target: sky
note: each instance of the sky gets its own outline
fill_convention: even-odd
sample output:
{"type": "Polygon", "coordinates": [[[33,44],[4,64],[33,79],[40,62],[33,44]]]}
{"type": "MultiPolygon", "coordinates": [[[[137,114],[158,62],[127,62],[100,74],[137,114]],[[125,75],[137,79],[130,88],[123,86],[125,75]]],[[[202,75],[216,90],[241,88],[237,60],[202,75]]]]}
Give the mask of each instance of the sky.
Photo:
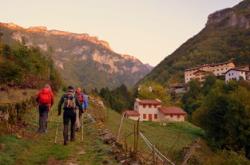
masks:
{"type": "Polygon", "coordinates": [[[175,50],[188,39],[198,33],[205,26],[208,15],[218,10],[234,6],[242,0],[0,0],[0,22],[13,23],[26,27],[33,26],[46,26],[50,29],[54,29],[78,33],[87,33],[102,40],[108,41],[112,49],[117,53],[133,55],[139,59],[144,63],[148,63],[154,66],[175,50]]]}

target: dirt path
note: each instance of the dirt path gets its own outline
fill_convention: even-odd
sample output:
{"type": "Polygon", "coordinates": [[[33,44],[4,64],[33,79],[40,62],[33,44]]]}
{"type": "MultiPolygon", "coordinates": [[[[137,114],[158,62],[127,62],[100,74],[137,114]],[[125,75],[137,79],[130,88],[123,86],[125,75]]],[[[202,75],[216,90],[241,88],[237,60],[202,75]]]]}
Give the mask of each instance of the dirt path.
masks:
{"type": "Polygon", "coordinates": [[[27,136],[29,137],[24,136],[18,137],[15,135],[3,137],[0,141],[5,146],[2,150],[6,152],[5,158],[0,158],[0,164],[7,165],[15,164],[18,165],[28,165],[39,164],[56,165],[60,164],[65,165],[99,165],[104,164],[113,165],[117,164],[113,158],[111,154],[111,147],[106,145],[99,139],[96,124],[91,122],[87,117],[84,118],[83,141],[81,139],[81,131],[76,133],[76,142],[70,142],[67,146],[63,146],[62,127],[62,116],[60,117],[57,116],[56,108],[53,108],[50,114],[48,129],[48,133],[44,134],[35,134],[37,127],[37,115],[35,110],[31,110],[26,116],[26,118],[28,125],[25,129],[26,133],[31,135],[27,136]],[[54,144],[55,135],[57,126],[59,122],[57,144],[54,144]]]}

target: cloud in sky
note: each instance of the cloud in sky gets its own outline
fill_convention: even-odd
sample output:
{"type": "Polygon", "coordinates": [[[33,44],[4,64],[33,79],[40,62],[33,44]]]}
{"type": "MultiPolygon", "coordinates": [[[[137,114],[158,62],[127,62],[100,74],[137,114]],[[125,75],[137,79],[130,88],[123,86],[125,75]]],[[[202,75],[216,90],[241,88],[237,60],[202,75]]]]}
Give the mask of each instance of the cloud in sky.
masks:
{"type": "Polygon", "coordinates": [[[40,1],[28,0],[11,0],[5,1],[0,0],[1,7],[0,14],[0,22],[13,22],[25,27],[37,25],[41,25],[46,26],[50,29],[56,29],[80,33],[88,33],[97,36],[101,39],[109,42],[114,51],[124,54],[134,55],[145,63],[149,63],[154,66],[171,53],[189,38],[198,33],[205,25],[208,14],[217,10],[233,6],[240,2],[240,0],[162,0],[71,0],[44,0],[40,1]]]}

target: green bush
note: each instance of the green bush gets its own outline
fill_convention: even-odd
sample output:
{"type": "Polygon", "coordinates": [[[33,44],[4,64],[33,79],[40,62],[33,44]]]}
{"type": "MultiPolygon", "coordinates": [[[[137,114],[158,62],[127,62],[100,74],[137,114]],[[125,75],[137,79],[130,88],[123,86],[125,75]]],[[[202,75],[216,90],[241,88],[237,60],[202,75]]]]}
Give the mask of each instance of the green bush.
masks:
{"type": "Polygon", "coordinates": [[[32,48],[34,47],[29,48],[21,44],[17,44],[12,46],[7,45],[0,42],[0,76],[1,74],[0,81],[0,85],[4,85],[9,84],[19,86],[26,86],[34,88],[38,88],[42,86],[46,83],[50,83],[55,90],[57,90],[62,86],[62,81],[60,76],[55,68],[52,60],[50,57],[50,55],[42,53],[39,48],[32,48]]]}

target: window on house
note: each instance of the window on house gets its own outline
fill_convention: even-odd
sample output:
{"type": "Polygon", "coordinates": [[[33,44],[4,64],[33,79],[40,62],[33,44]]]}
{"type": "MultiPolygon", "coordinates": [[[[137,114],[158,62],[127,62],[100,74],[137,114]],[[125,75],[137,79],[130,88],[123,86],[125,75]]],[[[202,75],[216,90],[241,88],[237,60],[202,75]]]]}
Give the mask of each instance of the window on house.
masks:
{"type": "Polygon", "coordinates": [[[154,119],[157,119],[158,117],[158,115],[156,114],[154,114],[154,119]]]}
{"type": "Polygon", "coordinates": [[[171,113],[170,117],[172,118],[173,116],[171,113]]]}
{"type": "Polygon", "coordinates": [[[146,108],[146,105],[143,105],[143,108],[146,108]]]}
{"type": "Polygon", "coordinates": [[[149,105],[149,108],[153,107],[151,106],[153,105],[149,105]]]}
{"type": "Polygon", "coordinates": [[[180,117],[180,115],[177,115],[178,120],[180,117]]]}
{"type": "Polygon", "coordinates": [[[143,114],[143,119],[146,119],[146,114],[143,114]]]}

